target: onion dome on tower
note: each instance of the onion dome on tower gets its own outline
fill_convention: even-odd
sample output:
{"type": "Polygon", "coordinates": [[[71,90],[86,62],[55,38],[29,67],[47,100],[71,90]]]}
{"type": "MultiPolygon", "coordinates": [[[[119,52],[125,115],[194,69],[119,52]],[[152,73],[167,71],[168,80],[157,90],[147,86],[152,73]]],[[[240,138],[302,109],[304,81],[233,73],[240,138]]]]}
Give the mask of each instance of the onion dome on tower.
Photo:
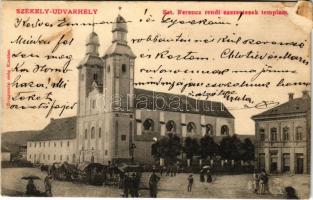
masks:
{"type": "Polygon", "coordinates": [[[99,52],[98,50],[100,45],[99,40],[98,34],[94,32],[94,23],[92,32],[88,35],[86,42],[86,54],[84,58],[79,64],[78,68],[79,68],[84,65],[93,66],[103,67],[104,62],[103,61],[99,56],[99,52]]]}
{"type": "Polygon", "coordinates": [[[127,44],[127,31],[128,33],[127,27],[127,23],[125,19],[120,15],[118,15],[115,20],[112,29],[113,37],[111,46],[108,48],[104,56],[104,58],[109,57],[113,55],[125,55],[131,58],[136,58],[135,54],[133,53],[131,49],[127,44]]]}

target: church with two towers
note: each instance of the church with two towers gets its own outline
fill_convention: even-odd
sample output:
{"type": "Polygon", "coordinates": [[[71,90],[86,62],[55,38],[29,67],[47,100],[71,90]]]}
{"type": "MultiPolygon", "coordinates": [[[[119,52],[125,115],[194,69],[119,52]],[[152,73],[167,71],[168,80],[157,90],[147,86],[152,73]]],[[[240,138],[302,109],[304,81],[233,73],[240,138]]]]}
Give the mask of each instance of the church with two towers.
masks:
{"type": "Polygon", "coordinates": [[[234,117],[221,102],[199,100],[186,96],[141,89],[134,87],[134,73],[136,56],[127,42],[127,36],[128,30],[126,20],[119,14],[113,22],[112,32],[113,36],[112,43],[103,55],[99,55],[100,38],[93,30],[89,35],[86,42],[86,51],[85,56],[77,67],[78,71],[78,99],[77,116],[52,120],[40,134],[28,142],[28,159],[32,162],[49,163],[66,161],[72,163],[90,162],[105,163],[128,159],[133,156],[135,160],[144,163],[150,163],[154,160],[151,154],[151,146],[153,142],[170,133],[177,134],[180,138],[191,137],[200,138],[207,134],[213,137],[222,137],[234,134],[234,117]]]}

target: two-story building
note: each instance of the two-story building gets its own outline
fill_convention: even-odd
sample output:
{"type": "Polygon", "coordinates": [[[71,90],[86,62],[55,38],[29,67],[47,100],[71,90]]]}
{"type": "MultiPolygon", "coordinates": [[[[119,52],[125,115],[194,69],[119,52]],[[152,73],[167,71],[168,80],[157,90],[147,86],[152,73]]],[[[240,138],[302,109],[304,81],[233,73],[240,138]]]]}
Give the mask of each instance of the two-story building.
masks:
{"type": "Polygon", "coordinates": [[[285,173],[283,172],[303,174],[304,173],[309,173],[310,165],[310,133],[311,123],[310,104],[311,100],[307,91],[303,91],[303,95],[299,98],[294,98],[294,93],[289,93],[289,101],[271,109],[256,115],[252,116],[252,118],[255,122],[255,131],[256,135],[255,150],[255,155],[257,159],[257,165],[258,169],[264,169],[269,173],[285,173]]]}
{"type": "Polygon", "coordinates": [[[39,163],[50,164],[58,162],[65,162],[72,163],[76,162],[76,154],[75,156],[76,148],[76,117],[67,117],[69,118],[51,119],[50,123],[40,132],[40,134],[36,135],[27,142],[27,160],[33,163],[39,163]]]}

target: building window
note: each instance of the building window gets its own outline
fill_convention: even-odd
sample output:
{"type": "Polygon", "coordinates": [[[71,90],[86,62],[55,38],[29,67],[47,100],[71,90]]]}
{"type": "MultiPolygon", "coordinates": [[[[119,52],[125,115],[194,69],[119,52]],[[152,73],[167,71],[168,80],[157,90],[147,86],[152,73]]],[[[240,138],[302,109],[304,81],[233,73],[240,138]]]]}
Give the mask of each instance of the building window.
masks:
{"type": "Polygon", "coordinates": [[[69,161],[69,155],[67,155],[66,160],[69,161]]]}
{"type": "Polygon", "coordinates": [[[303,174],[304,170],[304,155],[301,153],[296,153],[295,158],[295,173],[298,174],[303,174]]]}
{"type": "Polygon", "coordinates": [[[101,128],[99,128],[99,138],[101,138],[101,128]]]}
{"type": "Polygon", "coordinates": [[[296,140],[302,140],[303,138],[303,131],[301,126],[297,126],[299,127],[296,127],[296,140]]]}
{"type": "Polygon", "coordinates": [[[107,67],[107,71],[109,74],[110,70],[110,65],[108,65],[107,67]]]}
{"type": "Polygon", "coordinates": [[[93,126],[91,129],[91,139],[94,139],[95,137],[95,128],[93,126]]]}
{"type": "Polygon", "coordinates": [[[121,139],[122,141],[126,141],[126,135],[121,135],[121,139]]]}
{"type": "Polygon", "coordinates": [[[144,130],[147,131],[153,131],[154,129],[154,123],[152,119],[146,119],[143,124],[144,130]]]}
{"type": "Polygon", "coordinates": [[[85,130],[85,139],[89,138],[88,137],[88,132],[86,128],[85,130]]]}
{"type": "Polygon", "coordinates": [[[50,155],[48,155],[48,160],[50,160],[50,155]]]}
{"type": "Polygon", "coordinates": [[[271,141],[277,141],[277,129],[276,128],[272,128],[270,129],[271,137],[271,141]]]}
{"type": "Polygon", "coordinates": [[[34,142],[34,146],[36,149],[36,142],[34,142]]]}
{"type": "Polygon", "coordinates": [[[74,153],[72,156],[72,162],[75,163],[76,159],[76,157],[74,153]]]}
{"type": "Polygon", "coordinates": [[[221,127],[221,135],[229,135],[229,130],[228,126],[224,125],[221,127]]]}
{"type": "Polygon", "coordinates": [[[56,160],[56,155],[54,155],[54,160],[56,160]]]}
{"type": "Polygon", "coordinates": [[[61,148],[63,144],[61,140],[60,143],[61,148]]]}
{"type": "Polygon", "coordinates": [[[284,127],[283,130],[283,139],[284,141],[288,141],[289,139],[289,127],[284,127]]]}
{"type": "Polygon", "coordinates": [[[284,155],[283,153],[283,172],[289,172],[290,170],[290,154],[289,153],[285,153],[284,155]]]}
{"type": "Polygon", "coordinates": [[[71,146],[70,145],[70,142],[68,140],[67,142],[67,147],[71,146]]]}
{"type": "Polygon", "coordinates": [[[126,72],[126,65],[124,63],[122,66],[122,71],[123,73],[126,72]]]}
{"type": "Polygon", "coordinates": [[[50,140],[48,143],[48,147],[50,147],[50,140]]]}
{"type": "Polygon", "coordinates": [[[56,142],[54,142],[54,147],[56,147],[56,142]]]}
{"type": "Polygon", "coordinates": [[[60,161],[62,161],[62,155],[60,155],[60,161]]]}
{"type": "Polygon", "coordinates": [[[93,74],[93,80],[96,81],[97,81],[97,78],[98,80],[97,74],[93,74]]]}
{"type": "Polygon", "coordinates": [[[45,142],[43,142],[43,147],[45,147],[45,142]]]}
{"type": "Polygon", "coordinates": [[[96,105],[96,100],[92,100],[92,108],[95,109],[96,105]]]}
{"type": "Polygon", "coordinates": [[[213,135],[213,126],[211,124],[207,124],[206,127],[206,134],[211,135],[213,135]]]}
{"type": "Polygon", "coordinates": [[[39,142],[39,147],[41,147],[41,142],[39,142]]]}
{"type": "Polygon", "coordinates": [[[29,147],[31,147],[32,146],[30,141],[29,143],[29,147]]]}
{"type": "Polygon", "coordinates": [[[29,156],[29,159],[31,159],[31,153],[29,156]]]}
{"type": "Polygon", "coordinates": [[[260,138],[259,137],[260,141],[265,141],[265,129],[261,128],[260,130],[259,128],[259,136],[260,138]]]}
{"type": "Polygon", "coordinates": [[[192,134],[196,133],[196,126],[193,122],[189,122],[187,125],[187,132],[190,133],[194,133],[192,134]]]}
{"type": "Polygon", "coordinates": [[[43,154],[43,160],[45,160],[45,154],[43,154]]]}
{"type": "Polygon", "coordinates": [[[171,120],[167,122],[166,125],[166,130],[169,132],[175,132],[176,130],[176,125],[174,121],[171,120]]]}
{"type": "Polygon", "coordinates": [[[105,150],[105,155],[108,155],[108,150],[105,150]]]}

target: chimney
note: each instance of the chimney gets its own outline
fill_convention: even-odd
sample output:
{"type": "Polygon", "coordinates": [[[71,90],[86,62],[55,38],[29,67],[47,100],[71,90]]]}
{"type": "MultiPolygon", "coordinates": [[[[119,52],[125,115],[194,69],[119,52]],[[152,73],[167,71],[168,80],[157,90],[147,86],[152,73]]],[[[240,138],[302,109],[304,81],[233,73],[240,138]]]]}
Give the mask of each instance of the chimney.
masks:
{"type": "Polygon", "coordinates": [[[309,95],[307,90],[303,90],[302,93],[302,98],[309,98],[309,95]]]}
{"type": "Polygon", "coordinates": [[[288,93],[289,97],[289,101],[293,100],[294,93],[288,93]]]}

